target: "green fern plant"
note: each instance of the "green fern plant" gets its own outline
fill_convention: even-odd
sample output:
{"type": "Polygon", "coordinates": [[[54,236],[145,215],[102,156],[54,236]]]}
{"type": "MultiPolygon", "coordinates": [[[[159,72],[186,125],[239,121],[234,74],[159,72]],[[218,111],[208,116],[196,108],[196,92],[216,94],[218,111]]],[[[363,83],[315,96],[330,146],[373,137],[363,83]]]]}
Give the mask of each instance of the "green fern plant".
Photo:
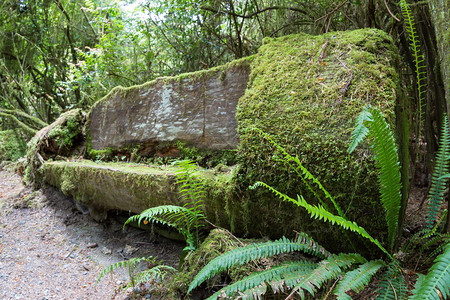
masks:
{"type": "MultiPolygon", "coordinates": [[[[279,254],[300,251],[322,259],[319,263],[306,260],[301,260],[284,263],[267,270],[255,272],[239,281],[224,288],[217,292],[208,299],[216,299],[220,296],[232,298],[248,296],[258,298],[267,292],[269,286],[273,292],[284,292],[290,290],[304,298],[306,291],[313,295],[324,282],[342,275],[351,265],[366,263],[365,259],[358,254],[346,254],[332,255],[303,232],[295,242],[284,237],[280,240],[250,245],[234,249],[212,260],[200,271],[189,286],[188,293],[205,281],[225,270],[237,265],[242,265],[265,258],[269,258],[279,254]]],[[[356,279],[350,289],[359,286],[356,279]]]]}
{"type": "Polygon", "coordinates": [[[426,276],[421,275],[420,274],[412,294],[414,295],[409,298],[410,300],[429,299],[447,299],[450,295],[450,243],[447,243],[444,249],[444,252],[436,258],[435,263],[430,269],[426,276]],[[441,296],[437,293],[436,288],[440,291],[441,296]]]}
{"type": "Polygon", "coordinates": [[[416,29],[415,24],[414,18],[409,6],[405,0],[400,0],[399,4],[405,21],[405,26],[409,37],[410,47],[411,49],[415,67],[414,71],[415,75],[415,80],[417,84],[418,104],[419,121],[418,125],[417,136],[418,137],[423,126],[423,113],[422,109],[424,101],[424,96],[426,92],[426,85],[424,82],[427,76],[426,71],[426,67],[424,64],[424,58],[422,53],[420,49],[420,43],[418,34],[416,29]]]}
{"type": "Polygon", "coordinates": [[[156,261],[156,258],[150,257],[147,258],[143,257],[141,258],[133,258],[128,260],[115,263],[105,268],[100,274],[96,282],[96,285],[107,273],[113,274],[113,272],[121,268],[126,268],[130,279],[130,282],[123,287],[122,290],[126,290],[134,287],[142,283],[147,282],[151,280],[163,280],[166,274],[176,272],[176,269],[166,265],[162,265],[156,261]],[[157,266],[139,272],[135,271],[141,262],[157,266]]]}
{"type": "Polygon", "coordinates": [[[432,228],[438,212],[441,206],[448,178],[450,177],[448,163],[449,158],[450,160],[450,140],[448,119],[446,115],[443,122],[439,148],[436,157],[436,161],[432,177],[432,182],[428,197],[428,209],[426,225],[428,229],[432,228]]]}
{"type": "Polygon", "coordinates": [[[352,140],[348,149],[349,153],[353,152],[359,143],[368,135],[374,155],[376,166],[379,170],[378,175],[378,179],[380,187],[380,200],[386,212],[386,221],[388,228],[388,248],[391,252],[394,249],[396,238],[398,232],[399,214],[401,203],[401,180],[399,160],[394,137],[380,110],[377,108],[368,106],[364,109],[357,119],[357,125],[352,134],[352,140]]]}
{"type": "Polygon", "coordinates": [[[385,271],[381,277],[381,282],[377,284],[379,289],[378,294],[376,300],[406,299],[407,294],[407,290],[406,281],[401,271],[396,263],[392,263],[387,266],[387,270],[385,271]]]}
{"type": "Polygon", "coordinates": [[[167,205],[159,206],[150,208],[137,215],[130,217],[124,224],[124,226],[132,222],[137,222],[139,226],[142,223],[153,222],[169,226],[174,228],[185,237],[187,245],[184,251],[190,251],[198,248],[200,240],[200,229],[205,226],[204,220],[206,219],[202,207],[205,194],[202,182],[197,174],[197,166],[193,161],[186,160],[174,162],[178,169],[175,173],[180,196],[185,203],[183,206],[167,205]]]}

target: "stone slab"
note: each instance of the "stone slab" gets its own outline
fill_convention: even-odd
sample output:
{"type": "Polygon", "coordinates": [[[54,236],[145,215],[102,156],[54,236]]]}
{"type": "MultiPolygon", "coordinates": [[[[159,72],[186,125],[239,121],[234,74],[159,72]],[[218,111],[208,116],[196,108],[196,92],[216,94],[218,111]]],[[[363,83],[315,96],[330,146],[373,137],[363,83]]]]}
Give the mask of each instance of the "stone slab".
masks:
{"type": "Polygon", "coordinates": [[[247,60],[242,60],[210,70],[192,73],[170,78],[161,78],[143,85],[126,89],[120,88],[115,89],[107,96],[95,104],[89,115],[89,131],[92,149],[99,150],[109,147],[118,148],[131,144],[142,144],[150,141],[154,143],[168,143],[176,141],[186,142],[201,149],[234,149],[238,146],[237,124],[235,116],[238,100],[244,93],[247,85],[250,68],[247,60]]]}

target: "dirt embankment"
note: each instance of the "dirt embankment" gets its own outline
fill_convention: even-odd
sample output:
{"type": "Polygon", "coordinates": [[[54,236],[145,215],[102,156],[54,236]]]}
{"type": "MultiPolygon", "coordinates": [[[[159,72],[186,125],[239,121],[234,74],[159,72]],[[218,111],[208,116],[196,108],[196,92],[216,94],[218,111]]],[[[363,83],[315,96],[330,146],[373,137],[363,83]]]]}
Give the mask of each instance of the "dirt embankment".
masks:
{"type": "Polygon", "coordinates": [[[96,281],[101,270],[113,263],[133,257],[156,256],[166,264],[173,266],[177,266],[179,255],[184,245],[153,237],[147,232],[132,228],[122,229],[122,223],[111,217],[104,223],[100,224],[92,220],[88,215],[84,215],[77,211],[72,201],[53,189],[49,188],[34,192],[23,186],[19,176],[8,171],[0,170],[0,299],[127,299],[126,293],[117,294],[116,290],[124,283],[128,281],[128,274],[123,270],[112,277],[106,276],[96,285],[96,281]]]}

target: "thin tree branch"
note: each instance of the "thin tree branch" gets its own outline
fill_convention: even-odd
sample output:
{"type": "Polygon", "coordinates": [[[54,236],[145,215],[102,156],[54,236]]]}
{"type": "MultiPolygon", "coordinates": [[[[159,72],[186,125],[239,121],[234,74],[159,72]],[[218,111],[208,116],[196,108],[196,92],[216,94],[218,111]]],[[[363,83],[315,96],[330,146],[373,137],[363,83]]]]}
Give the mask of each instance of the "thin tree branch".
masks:
{"type": "Polygon", "coordinates": [[[264,8],[263,8],[252,13],[247,15],[247,14],[242,15],[238,14],[233,11],[224,11],[216,9],[212,7],[206,6],[201,6],[200,9],[202,10],[209,11],[215,13],[222,13],[236,17],[245,18],[243,19],[252,18],[257,15],[267,11],[274,10],[282,10],[280,9],[295,11],[309,16],[309,15],[305,10],[294,7],[276,6],[272,6],[264,8]]]}

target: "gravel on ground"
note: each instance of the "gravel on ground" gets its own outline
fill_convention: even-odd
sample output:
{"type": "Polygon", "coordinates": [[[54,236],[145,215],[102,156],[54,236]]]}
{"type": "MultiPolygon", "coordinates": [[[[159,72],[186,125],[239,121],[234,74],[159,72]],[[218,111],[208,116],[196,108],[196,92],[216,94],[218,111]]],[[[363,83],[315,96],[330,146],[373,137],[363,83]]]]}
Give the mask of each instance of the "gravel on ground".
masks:
{"type": "Polygon", "coordinates": [[[33,191],[22,184],[21,177],[3,168],[0,172],[0,299],[128,299],[129,293],[118,293],[120,287],[129,280],[127,272],[122,270],[112,276],[107,275],[96,285],[100,272],[106,267],[114,263],[134,257],[150,256],[157,257],[168,265],[176,267],[183,244],[156,237],[145,231],[134,228],[122,229],[122,223],[111,215],[105,223],[97,223],[88,216],[77,211],[72,199],[66,197],[51,187],[47,187],[37,191],[33,191]]]}

